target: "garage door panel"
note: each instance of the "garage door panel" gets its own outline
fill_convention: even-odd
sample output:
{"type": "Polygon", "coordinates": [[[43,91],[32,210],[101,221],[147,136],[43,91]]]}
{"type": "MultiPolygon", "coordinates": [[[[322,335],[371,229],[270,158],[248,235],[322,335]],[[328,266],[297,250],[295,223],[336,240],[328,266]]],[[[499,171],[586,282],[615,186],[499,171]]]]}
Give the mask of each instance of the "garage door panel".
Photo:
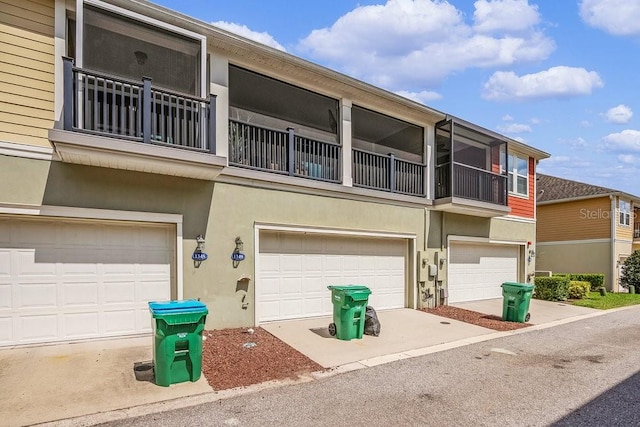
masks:
{"type": "Polygon", "coordinates": [[[11,308],[13,304],[12,300],[13,298],[12,285],[8,284],[0,284],[0,313],[2,313],[2,310],[11,308]]]}
{"type": "Polygon", "coordinates": [[[98,335],[99,327],[99,314],[95,312],[85,313],[70,313],[64,315],[64,335],[70,339],[92,337],[98,335]]]}
{"type": "Polygon", "coordinates": [[[1,236],[0,259],[0,346],[142,333],[151,330],[149,321],[142,324],[138,318],[143,313],[148,320],[148,300],[170,300],[175,256],[175,228],[167,225],[121,224],[83,220],[34,218],[0,218],[0,230],[10,230],[10,235],[1,236]]]}
{"type": "Polygon", "coordinates": [[[132,334],[136,332],[135,326],[136,324],[136,309],[127,309],[129,310],[105,311],[104,314],[104,328],[107,333],[113,335],[128,334],[132,334]]]}
{"type": "Polygon", "coordinates": [[[49,315],[40,315],[24,316],[19,318],[18,325],[19,323],[20,338],[26,342],[55,340],[60,335],[58,325],[58,316],[53,314],[49,315]]]}
{"type": "Polygon", "coordinates": [[[54,307],[58,306],[58,298],[57,300],[58,289],[56,283],[26,283],[20,286],[18,308],[31,308],[54,307]]]}
{"type": "Polygon", "coordinates": [[[333,310],[328,285],[337,285],[360,284],[370,287],[374,293],[379,295],[376,308],[393,308],[404,307],[405,281],[405,253],[407,249],[406,241],[399,240],[387,246],[387,239],[372,239],[329,235],[308,235],[267,231],[260,234],[260,256],[257,285],[258,321],[278,320],[325,315],[331,314],[333,310]],[[285,285],[285,281],[295,278],[299,280],[300,292],[292,292],[289,286],[285,285]],[[293,257],[300,259],[299,268],[291,268],[282,261],[293,257]],[[279,290],[274,284],[279,277],[279,290]],[[280,262],[274,260],[279,256],[280,262]],[[383,246],[382,250],[376,246],[383,246]]]}
{"type": "Polygon", "coordinates": [[[502,290],[500,286],[505,281],[517,281],[519,260],[519,246],[515,245],[481,244],[471,243],[451,243],[448,275],[449,303],[502,297],[502,290]]]}
{"type": "Polygon", "coordinates": [[[98,285],[94,282],[79,282],[77,283],[63,283],[63,290],[64,298],[63,302],[65,306],[97,306],[99,302],[98,299],[98,285]]]}
{"type": "Polygon", "coordinates": [[[8,345],[14,342],[14,338],[13,330],[14,326],[14,323],[11,318],[4,318],[0,317],[0,346],[4,345],[8,345]]]}
{"type": "Polygon", "coordinates": [[[135,281],[103,281],[103,290],[102,305],[107,306],[112,304],[133,303],[135,300],[135,281]]]}
{"type": "Polygon", "coordinates": [[[137,301],[143,300],[144,301],[159,301],[171,299],[170,286],[170,282],[165,280],[148,280],[143,277],[134,288],[138,291],[135,297],[137,301]]]}

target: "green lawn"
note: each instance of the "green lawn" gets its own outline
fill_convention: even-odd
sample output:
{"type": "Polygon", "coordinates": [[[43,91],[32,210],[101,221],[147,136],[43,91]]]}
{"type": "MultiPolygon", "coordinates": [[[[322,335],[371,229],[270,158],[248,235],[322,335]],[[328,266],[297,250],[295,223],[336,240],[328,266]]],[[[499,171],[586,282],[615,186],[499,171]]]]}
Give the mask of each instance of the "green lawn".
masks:
{"type": "Polygon", "coordinates": [[[614,293],[607,293],[606,296],[602,296],[597,292],[591,291],[588,298],[577,300],[573,300],[572,303],[574,305],[604,310],[631,305],[640,304],[640,294],[614,293]]]}

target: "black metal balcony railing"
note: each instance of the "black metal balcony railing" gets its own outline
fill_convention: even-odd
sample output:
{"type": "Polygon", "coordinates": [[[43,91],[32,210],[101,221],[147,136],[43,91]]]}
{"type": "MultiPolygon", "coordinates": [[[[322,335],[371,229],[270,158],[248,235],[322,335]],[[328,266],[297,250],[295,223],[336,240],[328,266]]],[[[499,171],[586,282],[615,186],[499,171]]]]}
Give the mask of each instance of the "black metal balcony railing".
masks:
{"type": "Polygon", "coordinates": [[[144,78],[142,83],[80,68],[74,67],[72,58],[64,58],[64,109],[63,122],[65,129],[133,140],[147,143],[166,144],[170,146],[208,152],[215,154],[215,96],[211,96],[208,100],[153,87],[150,79],[144,78]]]}
{"type": "Polygon", "coordinates": [[[635,239],[639,239],[640,237],[640,223],[635,223],[634,226],[633,238],[635,239]]]}
{"type": "Polygon", "coordinates": [[[437,166],[435,172],[435,198],[459,197],[474,200],[506,206],[507,204],[507,176],[457,163],[453,163],[453,177],[451,177],[451,164],[446,164],[437,166]]]}
{"type": "Polygon", "coordinates": [[[421,164],[404,160],[397,159],[393,154],[385,155],[373,153],[358,149],[353,149],[353,184],[356,186],[405,194],[412,195],[424,196],[424,176],[425,166],[421,164]]]}
{"type": "Polygon", "coordinates": [[[229,120],[229,163],[237,166],[294,176],[308,178],[336,183],[341,181],[341,146],[335,143],[319,141],[295,135],[294,130],[290,128],[285,131],[266,128],[236,121],[229,120]]]}

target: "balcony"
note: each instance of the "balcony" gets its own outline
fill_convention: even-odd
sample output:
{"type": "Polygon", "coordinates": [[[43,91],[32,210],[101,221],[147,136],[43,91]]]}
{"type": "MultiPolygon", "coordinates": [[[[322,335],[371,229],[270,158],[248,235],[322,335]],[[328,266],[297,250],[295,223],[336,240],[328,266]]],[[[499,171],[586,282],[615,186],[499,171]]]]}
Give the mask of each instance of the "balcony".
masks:
{"type": "Polygon", "coordinates": [[[341,182],[341,146],[335,143],[318,141],[295,134],[291,127],[285,131],[272,129],[241,122],[234,120],[229,121],[229,164],[236,166],[279,174],[337,183],[341,182]]]}
{"type": "Polygon", "coordinates": [[[353,164],[352,168],[353,174],[353,185],[355,186],[415,196],[425,196],[424,186],[425,165],[396,158],[393,154],[383,155],[373,153],[358,149],[353,149],[353,164]]]}
{"type": "MultiPolygon", "coordinates": [[[[341,183],[342,147],[337,143],[319,141],[297,135],[291,127],[285,131],[245,123],[235,120],[230,120],[229,129],[229,164],[235,166],[279,174],[333,183],[341,183]]],[[[393,155],[382,155],[358,149],[353,149],[352,169],[353,173],[353,186],[415,196],[425,196],[424,187],[425,165],[398,159],[393,155]]]]}
{"type": "Polygon", "coordinates": [[[51,130],[49,136],[63,161],[72,163],[203,179],[214,179],[226,163],[226,159],[215,156],[215,97],[205,99],[166,90],[153,86],[150,78],[137,82],[75,67],[70,58],[64,58],[64,95],[63,130],[51,130]]]}
{"type": "Polygon", "coordinates": [[[509,213],[508,202],[508,179],[505,165],[507,149],[505,139],[488,131],[480,130],[467,123],[461,124],[457,119],[440,122],[436,126],[436,145],[435,190],[434,196],[436,208],[447,212],[478,215],[488,217],[504,215],[509,213]]]}
{"type": "Polygon", "coordinates": [[[636,223],[634,224],[633,239],[634,243],[640,243],[640,223],[636,223]]]}
{"type": "Polygon", "coordinates": [[[436,167],[436,191],[435,195],[436,199],[456,197],[488,203],[500,205],[506,205],[507,197],[507,177],[459,163],[453,163],[453,169],[447,164],[436,167]],[[453,175],[453,179],[449,178],[453,175]]]}

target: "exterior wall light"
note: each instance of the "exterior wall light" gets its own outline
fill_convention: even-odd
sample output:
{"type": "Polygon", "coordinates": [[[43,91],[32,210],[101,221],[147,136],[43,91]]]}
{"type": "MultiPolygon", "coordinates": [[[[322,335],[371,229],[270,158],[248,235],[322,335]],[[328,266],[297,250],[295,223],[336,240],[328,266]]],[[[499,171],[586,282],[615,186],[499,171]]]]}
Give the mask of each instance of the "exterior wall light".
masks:
{"type": "Polygon", "coordinates": [[[235,242],[235,248],[231,255],[231,257],[233,264],[233,268],[237,268],[239,265],[239,263],[245,259],[245,255],[246,254],[242,253],[243,247],[243,242],[240,237],[236,237],[235,242]]]}
{"type": "Polygon", "coordinates": [[[198,235],[196,238],[197,245],[192,256],[192,260],[194,261],[194,267],[199,268],[201,263],[207,259],[208,255],[204,251],[204,246],[205,240],[202,235],[198,235]]]}

